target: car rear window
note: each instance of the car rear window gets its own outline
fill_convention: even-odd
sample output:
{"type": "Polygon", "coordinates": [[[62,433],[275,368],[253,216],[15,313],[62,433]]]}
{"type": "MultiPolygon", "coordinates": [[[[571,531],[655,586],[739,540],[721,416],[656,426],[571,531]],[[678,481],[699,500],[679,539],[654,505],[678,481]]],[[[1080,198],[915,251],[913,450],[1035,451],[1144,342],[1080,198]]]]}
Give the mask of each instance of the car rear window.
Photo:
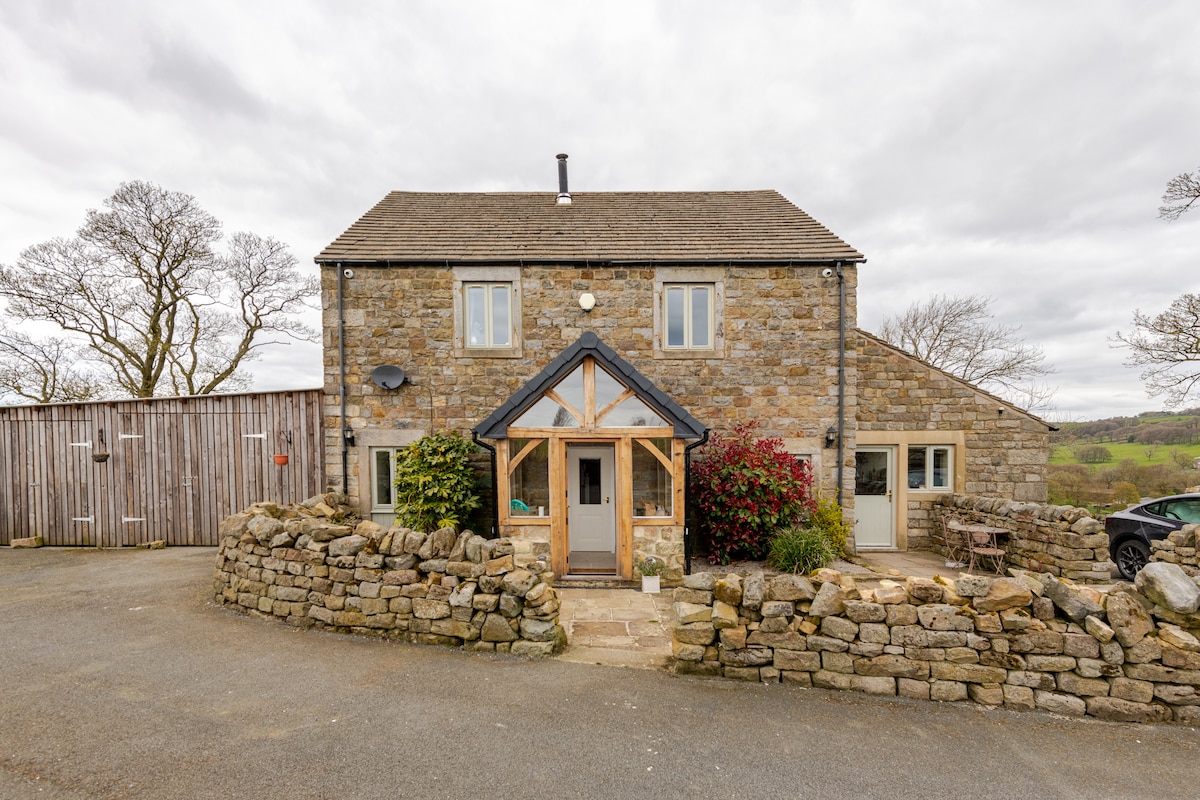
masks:
{"type": "Polygon", "coordinates": [[[1192,499],[1182,500],[1170,504],[1170,510],[1184,522],[1196,523],[1200,523],[1200,500],[1192,499]]]}

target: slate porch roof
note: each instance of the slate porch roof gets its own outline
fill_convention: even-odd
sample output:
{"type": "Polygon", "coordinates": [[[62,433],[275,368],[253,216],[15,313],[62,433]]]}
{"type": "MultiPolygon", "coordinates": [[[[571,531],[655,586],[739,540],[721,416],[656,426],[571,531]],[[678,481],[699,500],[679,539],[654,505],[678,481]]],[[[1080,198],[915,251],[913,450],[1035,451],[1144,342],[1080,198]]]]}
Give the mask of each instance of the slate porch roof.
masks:
{"type": "Polygon", "coordinates": [[[711,192],[578,192],[570,205],[555,204],[555,193],[443,193],[391,192],[316,257],[317,263],[398,264],[663,262],[670,263],[752,262],[759,263],[827,263],[866,260],[860,253],[774,190],[711,192]]]}
{"type": "Polygon", "coordinates": [[[472,430],[481,437],[496,439],[506,438],[509,423],[537,401],[543,393],[568,374],[588,356],[593,357],[615,377],[632,390],[644,402],[672,424],[675,438],[701,438],[707,428],[599,339],[595,333],[589,331],[584,333],[576,342],[566,348],[539,373],[472,430]]]}

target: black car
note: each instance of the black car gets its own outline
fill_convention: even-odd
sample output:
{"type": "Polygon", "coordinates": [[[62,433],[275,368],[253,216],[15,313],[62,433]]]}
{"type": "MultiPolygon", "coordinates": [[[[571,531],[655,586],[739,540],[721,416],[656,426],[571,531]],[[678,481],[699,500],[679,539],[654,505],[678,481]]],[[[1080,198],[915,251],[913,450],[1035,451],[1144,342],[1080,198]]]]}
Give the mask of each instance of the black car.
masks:
{"type": "Polygon", "coordinates": [[[1164,539],[1171,533],[1190,523],[1200,523],[1200,494],[1186,494],[1166,497],[1148,501],[1109,515],[1105,522],[1105,530],[1109,537],[1109,553],[1123,578],[1132,581],[1139,570],[1148,563],[1150,552],[1150,542],[1164,539]]]}

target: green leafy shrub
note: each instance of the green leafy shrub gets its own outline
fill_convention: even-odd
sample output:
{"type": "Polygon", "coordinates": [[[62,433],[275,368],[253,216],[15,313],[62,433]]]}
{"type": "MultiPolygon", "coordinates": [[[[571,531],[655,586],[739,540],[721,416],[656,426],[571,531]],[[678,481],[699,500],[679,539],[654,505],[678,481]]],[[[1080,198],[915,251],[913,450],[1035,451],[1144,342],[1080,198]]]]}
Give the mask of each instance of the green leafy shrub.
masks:
{"type": "Polygon", "coordinates": [[[850,531],[850,527],[846,524],[842,507],[834,500],[822,498],[817,500],[816,507],[809,517],[806,527],[814,528],[823,532],[837,555],[843,554],[850,531]]]}
{"type": "Polygon", "coordinates": [[[767,561],[768,565],[783,572],[806,574],[825,566],[835,559],[838,553],[825,531],[811,527],[792,527],[781,530],[771,538],[767,561]]]}
{"type": "Polygon", "coordinates": [[[756,438],[756,422],[739,424],[729,436],[715,434],[693,464],[690,490],[698,513],[699,539],[712,563],[726,564],[733,558],[761,559],[766,555],[771,534],[782,528],[792,526],[816,510],[809,467],[785,451],[779,438],[756,438]]]}
{"type": "Polygon", "coordinates": [[[476,491],[474,473],[468,457],[475,445],[456,432],[426,436],[397,453],[395,476],[395,510],[398,524],[427,533],[445,527],[457,528],[481,502],[476,491]]]}

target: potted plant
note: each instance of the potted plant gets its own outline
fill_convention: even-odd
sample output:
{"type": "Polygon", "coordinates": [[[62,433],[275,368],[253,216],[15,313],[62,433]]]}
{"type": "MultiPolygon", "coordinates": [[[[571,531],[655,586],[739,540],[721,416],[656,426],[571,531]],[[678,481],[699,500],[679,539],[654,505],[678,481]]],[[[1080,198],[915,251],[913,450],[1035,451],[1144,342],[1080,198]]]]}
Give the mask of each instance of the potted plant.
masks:
{"type": "Polygon", "coordinates": [[[647,593],[660,593],[660,577],[665,568],[665,563],[653,556],[649,556],[643,560],[637,562],[635,566],[642,579],[642,592],[647,593]]]}
{"type": "Polygon", "coordinates": [[[289,462],[289,457],[286,451],[291,442],[291,434],[281,431],[278,433],[279,447],[273,457],[274,463],[279,466],[286,466],[289,462]]]}

